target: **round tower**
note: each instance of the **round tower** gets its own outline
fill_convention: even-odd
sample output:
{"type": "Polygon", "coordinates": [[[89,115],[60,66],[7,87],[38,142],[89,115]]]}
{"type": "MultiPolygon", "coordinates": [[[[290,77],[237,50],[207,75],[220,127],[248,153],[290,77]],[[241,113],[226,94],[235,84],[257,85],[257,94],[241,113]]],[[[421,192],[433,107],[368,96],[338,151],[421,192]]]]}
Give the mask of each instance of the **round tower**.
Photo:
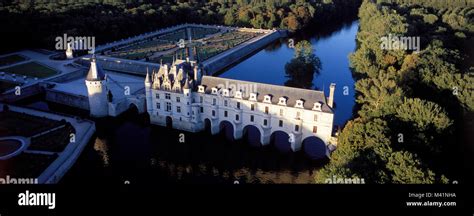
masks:
{"type": "Polygon", "coordinates": [[[96,61],[95,55],[93,55],[91,59],[91,63],[89,71],[85,81],[88,93],[89,104],[90,112],[91,117],[104,117],[108,115],[107,86],[105,76],[105,74],[96,61]]]}
{"type": "Polygon", "coordinates": [[[152,81],[149,74],[148,67],[147,70],[145,81],[145,91],[146,99],[147,111],[150,115],[153,112],[152,107],[153,103],[152,102],[152,91],[151,87],[152,85],[152,81]]]}

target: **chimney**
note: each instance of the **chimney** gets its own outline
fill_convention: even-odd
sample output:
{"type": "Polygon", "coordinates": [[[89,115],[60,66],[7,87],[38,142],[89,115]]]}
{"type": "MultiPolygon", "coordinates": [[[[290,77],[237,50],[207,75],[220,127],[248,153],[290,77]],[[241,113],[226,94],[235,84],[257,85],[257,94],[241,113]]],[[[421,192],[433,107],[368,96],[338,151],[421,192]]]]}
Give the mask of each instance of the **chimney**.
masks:
{"type": "Polygon", "coordinates": [[[333,108],[334,100],[334,93],[336,85],[335,83],[331,83],[330,86],[329,91],[328,106],[332,108],[333,108]]]}

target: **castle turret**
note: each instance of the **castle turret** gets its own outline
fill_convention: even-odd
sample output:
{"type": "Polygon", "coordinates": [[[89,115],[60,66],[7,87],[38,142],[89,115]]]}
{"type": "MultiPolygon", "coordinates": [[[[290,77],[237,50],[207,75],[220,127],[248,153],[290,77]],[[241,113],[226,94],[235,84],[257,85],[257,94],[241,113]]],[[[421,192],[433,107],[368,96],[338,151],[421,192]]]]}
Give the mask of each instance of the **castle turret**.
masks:
{"type": "Polygon", "coordinates": [[[147,71],[145,81],[145,90],[146,100],[147,108],[147,112],[150,113],[152,112],[152,91],[151,89],[152,81],[147,67],[147,71]]]}
{"type": "Polygon", "coordinates": [[[105,78],[105,74],[101,68],[96,61],[95,55],[92,55],[91,61],[90,68],[85,81],[88,93],[89,104],[90,112],[91,117],[104,117],[108,115],[107,86],[106,80],[105,78]]]}
{"type": "Polygon", "coordinates": [[[188,117],[190,117],[191,112],[192,94],[190,86],[189,81],[190,80],[186,79],[182,89],[183,89],[184,98],[183,99],[183,114],[187,116],[188,117]]]}
{"type": "Polygon", "coordinates": [[[73,59],[73,50],[72,45],[71,43],[67,43],[67,48],[65,52],[67,60],[68,59],[73,59]]]}

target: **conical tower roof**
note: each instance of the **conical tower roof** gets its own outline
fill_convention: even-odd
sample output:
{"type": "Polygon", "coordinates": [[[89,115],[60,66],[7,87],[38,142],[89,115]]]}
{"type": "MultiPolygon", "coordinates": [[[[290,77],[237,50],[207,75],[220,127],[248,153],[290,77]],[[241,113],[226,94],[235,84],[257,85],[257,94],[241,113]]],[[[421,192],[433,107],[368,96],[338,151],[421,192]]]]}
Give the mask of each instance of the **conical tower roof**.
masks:
{"type": "Polygon", "coordinates": [[[86,78],[87,81],[100,81],[105,79],[105,74],[101,67],[97,64],[96,59],[94,54],[91,59],[91,62],[89,71],[86,78]]]}

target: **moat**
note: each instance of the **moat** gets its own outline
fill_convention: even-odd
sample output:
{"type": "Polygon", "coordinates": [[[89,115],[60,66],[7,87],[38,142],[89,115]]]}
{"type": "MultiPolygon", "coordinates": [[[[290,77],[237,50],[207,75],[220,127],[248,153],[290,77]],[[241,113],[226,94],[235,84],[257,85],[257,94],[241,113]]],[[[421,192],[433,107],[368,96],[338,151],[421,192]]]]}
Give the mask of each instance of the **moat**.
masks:
{"type": "MultiPolygon", "coordinates": [[[[327,161],[311,161],[304,150],[294,153],[282,153],[273,144],[263,147],[253,147],[245,140],[227,140],[224,134],[212,136],[205,132],[194,134],[148,124],[147,115],[138,115],[133,109],[116,118],[105,118],[96,121],[97,132],[76,163],[60,183],[90,183],[123,184],[128,181],[132,184],[153,184],[163,182],[172,182],[207,183],[211,182],[230,183],[237,181],[241,183],[309,183],[314,182],[312,175],[327,161]]],[[[331,29],[322,29],[311,32],[303,32],[292,37],[296,41],[304,39],[310,41],[322,65],[321,71],[309,80],[292,80],[296,82],[309,83],[312,89],[327,90],[331,82],[336,83],[335,104],[335,124],[341,127],[351,118],[354,105],[354,83],[349,66],[348,56],[356,47],[355,37],[358,29],[358,21],[349,21],[331,29]],[[343,93],[347,89],[348,94],[343,93]]],[[[220,73],[220,77],[231,78],[272,84],[283,85],[291,78],[285,74],[284,66],[293,57],[293,49],[288,48],[288,37],[272,44],[232,67],[220,73]]],[[[43,102],[40,100],[29,104],[33,107],[88,117],[88,113],[62,106],[43,102]]]]}

